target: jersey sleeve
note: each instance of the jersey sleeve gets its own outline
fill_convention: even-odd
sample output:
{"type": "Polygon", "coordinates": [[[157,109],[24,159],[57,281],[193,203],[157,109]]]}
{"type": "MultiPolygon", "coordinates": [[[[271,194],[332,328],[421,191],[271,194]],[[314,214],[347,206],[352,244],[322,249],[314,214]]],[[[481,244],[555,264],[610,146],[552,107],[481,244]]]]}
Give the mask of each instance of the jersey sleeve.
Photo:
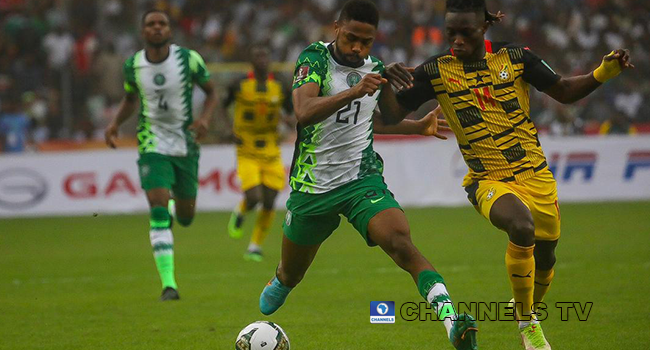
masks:
{"type": "Polygon", "coordinates": [[[124,80],[124,89],[127,94],[132,94],[137,92],[137,84],[135,79],[134,60],[134,56],[125,61],[123,68],[124,80]]]}
{"type": "Polygon", "coordinates": [[[194,50],[190,50],[189,62],[191,75],[193,81],[199,84],[204,84],[210,80],[210,74],[202,57],[194,50]]]}
{"type": "Polygon", "coordinates": [[[307,83],[317,83],[322,90],[324,81],[327,73],[327,49],[322,43],[313,43],[301,53],[296,63],[294,71],[294,76],[292,89],[295,89],[307,83]]]}
{"type": "Polygon", "coordinates": [[[431,80],[428,73],[424,69],[424,65],[428,63],[426,61],[425,63],[417,67],[413,73],[414,80],[413,83],[413,87],[407,90],[402,90],[397,93],[397,100],[399,104],[408,109],[414,111],[418,109],[424,103],[436,97],[436,93],[430,81],[431,80]]]}
{"type": "Polygon", "coordinates": [[[539,91],[543,91],[558,82],[561,78],[547,63],[528,48],[523,48],[523,55],[522,59],[524,64],[523,80],[534,86],[539,91]]]}

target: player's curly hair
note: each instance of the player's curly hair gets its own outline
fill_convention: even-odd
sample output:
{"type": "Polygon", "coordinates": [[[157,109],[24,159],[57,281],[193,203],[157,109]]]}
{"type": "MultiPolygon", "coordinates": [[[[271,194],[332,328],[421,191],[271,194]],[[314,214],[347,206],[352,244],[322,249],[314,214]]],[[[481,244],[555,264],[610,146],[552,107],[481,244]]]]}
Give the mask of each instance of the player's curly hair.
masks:
{"type": "Polygon", "coordinates": [[[338,21],[341,22],[352,20],[370,24],[377,28],[379,19],[379,13],[377,7],[372,1],[366,0],[350,0],[345,3],[339,15],[338,21]]]}
{"type": "Polygon", "coordinates": [[[499,21],[499,18],[495,15],[487,11],[485,0],[446,0],[446,12],[474,12],[479,13],[483,12],[485,16],[485,20],[491,24],[493,24],[499,21]]]}
{"type": "Polygon", "coordinates": [[[150,9],[149,9],[144,12],[141,17],[141,25],[143,25],[144,27],[145,21],[146,19],[149,14],[156,13],[160,13],[164,15],[165,15],[169,22],[170,20],[171,22],[171,18],[169,14],[165,11],[160,9],[154,8],[150,9]]]}

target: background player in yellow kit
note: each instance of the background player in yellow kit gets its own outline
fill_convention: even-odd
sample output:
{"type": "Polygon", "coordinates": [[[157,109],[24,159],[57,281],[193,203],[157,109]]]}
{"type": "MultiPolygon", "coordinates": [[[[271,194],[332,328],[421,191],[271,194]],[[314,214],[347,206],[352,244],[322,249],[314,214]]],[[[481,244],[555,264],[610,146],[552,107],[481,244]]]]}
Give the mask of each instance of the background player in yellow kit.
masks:
{"type": "Polygon", "coordinates": [[[268,47],[258,44],[250,48],[250,57],[253,69],[247,76],[235,82],[231,87],[224,104],[226,108],[234,102],[234,134],[237,147],[237,170],[241,183],[241,188],[244,193],[244,198],[232,213],[228,226],[229,235],[234,238],[241,238],[243,234],[242,227],[245,215],[259,204],[261,205],[250,242],[244,258],[248,260],[262,261],[262,246],[274,217],[274,204],[277,194],[285,186],[286,178],[280,152],[278,125],[283,115],[283,111],[288,114],[292,107],[287,88],[269,72],[270,54],[268,47]]]}

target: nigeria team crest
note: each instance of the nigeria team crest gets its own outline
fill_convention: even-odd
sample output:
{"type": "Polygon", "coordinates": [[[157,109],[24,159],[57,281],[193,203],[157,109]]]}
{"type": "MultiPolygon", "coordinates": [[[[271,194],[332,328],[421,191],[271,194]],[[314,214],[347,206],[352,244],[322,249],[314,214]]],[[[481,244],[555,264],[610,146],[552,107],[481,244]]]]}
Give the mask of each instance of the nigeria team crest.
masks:
{"type": "Polygon", "coordinates": [[[166,80],[165,76],[162,74],[159,73],[155,75],[153,80],[155,84],[159,86],[164,85],[164,84],[166,80]]]}
{"type": "Polygon", "coordinates": [[[347,75],[346,81],[349,87],[352,87],[356,85],[361,80],[361,76],[359,73],[355,72],[352,72],[347,75]]]}

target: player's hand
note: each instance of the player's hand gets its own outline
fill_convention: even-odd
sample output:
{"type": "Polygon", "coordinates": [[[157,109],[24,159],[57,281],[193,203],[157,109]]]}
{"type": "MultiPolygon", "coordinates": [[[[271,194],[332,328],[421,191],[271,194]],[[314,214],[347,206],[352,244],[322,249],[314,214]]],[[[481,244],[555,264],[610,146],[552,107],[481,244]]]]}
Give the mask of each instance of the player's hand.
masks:
{"type": "Polygon", "coordinates": [[[398,90],[402,90],[412,88],[414,79],[411,73],[416,69],[412,67],[406,67],[403,63],[399,62],[400,63],[392,63],[386,66],[385,74],[392,86],[393,86],[398,90]]]}
{"type": "Polygon", "coordinates": [[[209,120],[205,118],[200,118],[196,120],[188,127],[188,130],[192,131],[194,133],[195,137],[196,140],[199,141],[207,134],[209,126],[209,120]]]}
{"type": "Polygon", "coordinates": [[[441,107],[437,106],[435,109],[430,112],[423,118],[418,121],[418,124],[420,124],[421,135],[428,136],[433,136],[440,139],[446,140],[448,138],[444,135],[440,134],[440,132],[447,132],[451,131],[446,120],[444,118],[441,107]]]}
{"type": "Polygon", "coordinates": [[[628,49],[619,49],[614,51],[608,55],[604,56],[603,61],[612,61],[616,60],[621,68],[622,69],[631,68],[635,68],[633,64],[630,63],[630,57],[628,49]]]}
{"type": "Polygon", "coordinates": [[[112,123],[110,124],[109,124],[105,131],[105,141],[107,145],[111,148],[115,149],[116,147],[116,141],[118,133],[118,126],[112,123]]]}
{"type": "Polygon", "coordinates": [[[378,74],[370,73],[372,74],[367,74],[352,88],[355,98],[361,98],[367,95],[371,96],[378,90],[381,85],[385,84],[389,81],[378,74]]]}
{"type": "Polygon", "coordinates": [[[629,50],[625,49],[619,49],[609,53],[609,54],[604,56],[601,64],[593,73],[594,78],[599,82],[603,83],[619,75],[624,69],[631,68],[635,68],[635,66],[630,63],[630,59],[629,50]]]}

